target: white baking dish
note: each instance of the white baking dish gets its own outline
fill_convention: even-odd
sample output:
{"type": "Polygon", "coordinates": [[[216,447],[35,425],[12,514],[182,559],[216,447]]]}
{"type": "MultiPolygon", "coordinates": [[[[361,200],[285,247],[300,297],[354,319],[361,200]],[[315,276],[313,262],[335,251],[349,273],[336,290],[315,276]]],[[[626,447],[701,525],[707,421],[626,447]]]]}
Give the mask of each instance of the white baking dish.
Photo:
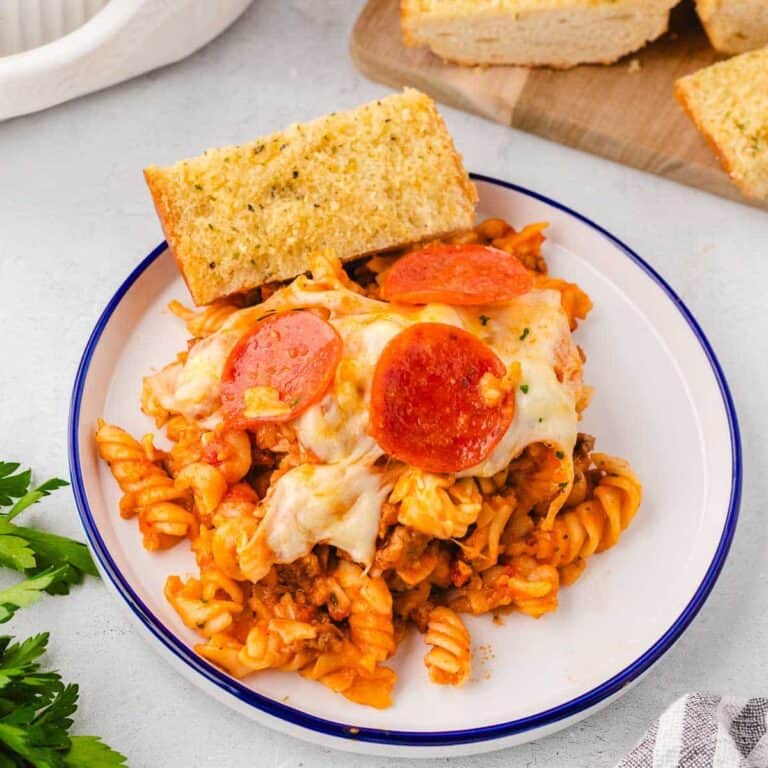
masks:
{"type": "Polygon", "coordinates": [[[53,0],[1,0],[0,5],[0,120],[40,110],[127,79],[185,57],[219,34],[243,12],[252,0],[53,0]]]}

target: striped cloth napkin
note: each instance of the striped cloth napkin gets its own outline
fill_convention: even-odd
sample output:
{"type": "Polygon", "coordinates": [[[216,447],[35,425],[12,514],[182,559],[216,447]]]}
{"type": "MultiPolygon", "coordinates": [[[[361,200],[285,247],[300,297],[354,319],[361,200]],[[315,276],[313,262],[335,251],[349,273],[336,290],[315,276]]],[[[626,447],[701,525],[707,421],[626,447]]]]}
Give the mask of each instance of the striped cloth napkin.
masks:
{"type": "Polygon", "coordinates": [[[615,768],[768,768],[768,698],[739,699],[696,693],[681,697],[652,724],[638,745],[618,764],[615,768]]]}

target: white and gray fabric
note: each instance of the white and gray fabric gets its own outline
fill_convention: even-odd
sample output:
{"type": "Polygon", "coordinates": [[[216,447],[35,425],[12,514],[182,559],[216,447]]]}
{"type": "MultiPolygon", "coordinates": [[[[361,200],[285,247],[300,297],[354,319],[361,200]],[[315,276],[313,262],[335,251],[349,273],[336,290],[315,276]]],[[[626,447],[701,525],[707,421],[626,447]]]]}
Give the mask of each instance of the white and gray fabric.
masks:
{"type": "Polygon", "coordinates": [[[653,723],[637,746],[618,764],[615,768],[768,768],[768,698],[741,699],[694,693],[680,698],[653,723]]]}

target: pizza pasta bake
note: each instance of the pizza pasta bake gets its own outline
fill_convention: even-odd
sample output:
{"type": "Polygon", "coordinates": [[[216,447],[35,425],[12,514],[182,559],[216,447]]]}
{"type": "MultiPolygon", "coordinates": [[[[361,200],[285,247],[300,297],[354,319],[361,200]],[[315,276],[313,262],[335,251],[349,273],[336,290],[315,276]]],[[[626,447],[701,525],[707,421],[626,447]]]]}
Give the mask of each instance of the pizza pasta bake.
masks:
{"type": "Polygon", "coordinates": [[[185,624],[201,637],[196,652],[239,679],[266,669],[293,670],[363,705],[389,707],[397,675],[388,663],[411,625],[425,636],[425,669],[436,684],[462,685],[471,677],[471,640],[461,615],[516,611],[536,618],[557,608],[560,588],[578,580],[590,556],[613,546],[634,517],[641,500],[641,484],[625,461],[593,450],[594,438],[579,432],[579,419],[592,394],[581,377],[585,357],[571,335],[592,305],[577,285],[550,276],[541,252],[544,224],[531,224],[518,230],[499,218],[473,226],[438,225],[434,235],[339,259],[339,248],[314,248],[295,277],[267,282],[192,310],[175,301],[170,306],[189,331],[190,343],[171,364],[144,379],[142,408],[169,440],[165,448],[156,447],[152,433],[139,439],[103,420],[96,426],[96,443],[122,491],[120,515],[136,519],[147,550],[190,545],[200,573],[190,578],[169,574],[164,593],[185,624]]]}

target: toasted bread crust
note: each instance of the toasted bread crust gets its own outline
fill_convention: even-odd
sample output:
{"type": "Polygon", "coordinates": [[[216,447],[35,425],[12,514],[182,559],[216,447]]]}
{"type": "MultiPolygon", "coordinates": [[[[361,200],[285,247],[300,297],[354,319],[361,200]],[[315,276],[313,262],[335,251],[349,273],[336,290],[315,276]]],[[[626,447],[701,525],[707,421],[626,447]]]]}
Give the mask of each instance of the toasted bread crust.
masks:
{"type": "MultiPolygon", "coordinates": [[[[739,181],[734,175],[734,169],[728,157],[713,135],[696,113],[690,100],[688,92],[682,81],[678,80],[675,85],[675,96],[678,102],[706,141],[731,179],[738,185],[739,181]]],[[[742,192],[747,193],[742,188],[742,192]]]]}
{"type": "Polygon", "coordinates": [[[400,13],[404,45],[426,45],[443,61],[467,66],[504,65],[566,69],[585,63],[609,65],[657,38],[667,30],[670,10],[679,0],[401,0],[400,13]],[[591,29],[592,35],[583,34],[585,28],[591,29]]]}
{"type": "Polygon", "coordinates": [[[148,167],[145,177],[170,248],[196,304],[203,304],[277,280],[289,279],[308,270],[312,253],[331,248],[342,261],[472,227],[477,194],[434,103],[422,93],[409,90],[350,111],[333,114],[239,146],[213,150],[167,168],[148,167]]]}
{"type": "Polygon", "coordinates": [[[174,244],[180,240],[177,225],[180,219],[173,209],[173,198],[168,193],[166,187],[166,179],[156,166],[144,168],[143,175],[152,197],[154,206],[163,230],[168,248],[176,263],[180,273],[187,284],[188,289],[192,292],[181,260],[178,256],[174,244]]]}
{"type": "Polygon", "coordinates": [[[768,48],[748,52],[705,68],[678,80],[675,88],[677,99],[703,136],[710,143],[724,168],[745,196],[768,200],[768,48]]]}
{"type": "Polygon", "coordinates": [[[759,48],[768,44],[768,8],[763,0],[696,0],[696,10],[713,47],[720,52],[733,55],[742,53],[759,48]]]}

